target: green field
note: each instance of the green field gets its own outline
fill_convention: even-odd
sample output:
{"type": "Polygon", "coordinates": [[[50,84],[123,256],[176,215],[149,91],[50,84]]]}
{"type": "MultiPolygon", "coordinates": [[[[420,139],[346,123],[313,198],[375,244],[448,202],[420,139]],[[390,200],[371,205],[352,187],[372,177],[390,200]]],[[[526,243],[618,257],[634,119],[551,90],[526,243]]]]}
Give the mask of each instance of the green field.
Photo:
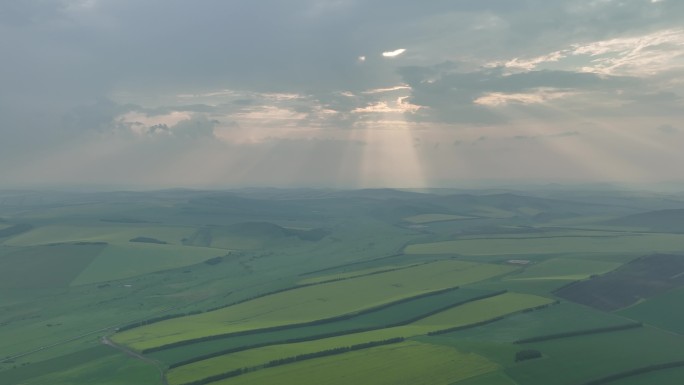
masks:
{"type": "Polygon", "coordinates": [[[684,288],[679,288],[667,292],[657,297],[651,298],[632,306],[618,312],[621,315],[681,334],[684,334],[684,307],[682,306],[684,299],[684,288]]]}
{"type": "Polygon", "coordinates": [[[138,360],[121,354],[117,354],[112,356],[91,360],[84,360],[83,364],[74,366],[67,369],[50,373],[44,376],[40,376],[23,381],[20,385],[42,385],[46,384],[57,385],[89,384],[108,385],[161,385],[162,383],[159,372],[156,368],[138,360]]]}
{"type": "Polygon", "coordinates": [[[465,326],[525,309],[549,303],[548,299],[533,296],[508,293],[498,296],[464,304],[415,322],[409,325],[316,340],[315,341],[269,346],[226,355],[201,361],[174,369],[169,372],[169,381],[173,384],[179,384],[196,380],[211,375],[218,374],[240,368],[256,366],[277,359],[295,356],[301,354],[317,352],[340,347],[350,346],[369,341],[377,341],[397,337],[411,337],[456,326],[465,326]]]}
{"type": "Polygon", "coordinates": [[[646,384],[661,385],[680,385],[684,376],[684,368],[679,367],[651,372],[630,377],[614,381],[609,383],[611,385],[642,385],[646,384]]]}
{"type": "Polygon", "coordinates": [[[181,346],[150,353],[149,356],[165,363],[170,364],[213,353],[220,352],[230,349],[249,347],[261,344],[275,344],[294,339],[311,338],[328,335],[332,333],[349,333],[360,330],[378,329],[399,324],[407,323],[419,316],[428,315],[452,305],[461,303],[487,295],[496,294],[487,291],[464,289],[459,289],[404,302],[388,307],[339,321],[304,327],[271,331],[199,342],[189,345],[181,346]]]}
{"type": "Polygon", "coordinates": [[[475,282],[513,271],[514,267],[499,265],[481,264],[458,261],[443,261],[369,276],[305,287],[260,298],[223,309],[198,315],[166,321],[117,334],[113,340],[138,349],[144,349],[193,338],[298,323],[308,322],[354,312],[428,292],[475,282]]]}
{"type": "Polygon", "coordinates": [[[651,328],[646,327],[616,332],[553,340],[545,342],[526,344],[525,348],[537,349],[543,353],[544,358],[520,363],[508,369],[508,374],[519,383],[533,385],[548,384],[548,378],[555,378],[554,383],[560,385],[581,384],[587,381],[624,371],[654,364],[684,359],[684,350],[680,349],[684,338],[651,328]],[[559,377],[557,373],[564,373],[559,377]]]}
{"type": "Polygon", "coordinates": [[[551,303],[551,299],[533,295],[514,293],[507,293],[498,296],[468,303],[464,305],[450,309],[419,321],[411,325],[437,330],[444,328],[467,325],[491,319],[526,309],[551,303]]]}
{"type": "MultiPolygon", "coordinates": [[[[22,228],[0,240],[0,385],[84,384],[101,385],[183,384],[247,367],[251,370],[210,384],[322,384],[575,385],[639,367],[684,360],[684,313],[680,310],[684,287],[684,236],[668,229],[683,213],[676,197],[634,195],[612,204],[607,196],[586,194],[587,203],[544,192],[527,196],[507,192],[409,193],[392,190],[339,191],[251,189],[231,192],[183,191],[96,193],[81,196],[0,194],[0,225],[21,224],[22,228]],[[144,354],[137,360],[101,343],[104,336],[144,354]],[[607,298],[619,305],[614,313],[593,308],[596,297],[607,298]],[[516,363],[516,353],[526,349],[538,350],[542,357],[516,363]],[[393,339],[391,344],[366,348],[363,344],[393,339]],[[626,330],[608,329],[639,324],[644,326],[626,330]],[[541,337],[550,338],[541,342],[517,341],[541,337]],[[658,229],[665,233],[643,232],[638,228],[658,229]],[[640,217],[649,219],[649,226],[639,226],[640,217]],[[276,360],[280,366],[263,367],[276,360]]],[[[618,385],[684,383],[683,369],[669,369],[614,381],[618,385]]]]}
{"type": "Polygon", "coordinates": [[[109,245],[78,276],[73,280],[72,285],[81,285],[128,278],[164,270],[177,268],[203,262],[210,258],[227,254],[226,250],[172,245],[135,243],[119,245],[109,245]]]}
{"type": "Polygon", "coordinates": [[[553,258],[530,266],[520,273],[512,276],[508,279],[515,280],[549,280],[572,281],[580,280],[588,278],[592,275],[605,273],[618,267],[622,264],[617,262],[595,260],[576,258],[553,258]]]}
{"type": "Polygon", "coordinates": [[[502,371],[496,371],[494,372],[486,373],[478,376],[460,381],[455,384],[459,385],[519,385],[514,381],[502,371]]]}
{"type": "Polygon", "coordinates": [[[365,269],[359,270],[319,276],[308,278],[298,281],[298,284],[302,285],[318,283],[330,281],[346,279],[360,276],[381,273],[389,271],[412,267],[419,265],[420,264],[409,264],[407,265],[387,265],[379,267],[365,269]]]}
{"type": "Polygon", "coordinates": [[[520,339],[573,331],[607,327],[626,324],[630,320],[609,313],[599,312],[587,307],[569,302],[563,302],[537,311],[516,314],[494,323],[451,333],[445,336],[461,340],[484,341],[499,343],[511,343],[520,339]]]}
{"type": "Polygon", "coordinates": [[[262,370],[214,383],[218,385],[261,384],[261,385],[278,384],[316,385],[323,384],[331,385],[355,383],[367,384],[418,385],[449,385],[478,375],[496,370],[497,366],[484,358],[473,354],[464,354],[453,348],[424,344],[416,342],[406,342],[401,344],[384,346],[335,356],[310,360],[285,366],[262,370]]]}
{"type": "Polygon", "coordinates": [[[684,235],[676,234],[645,234],[641,235],[626,235],[618,237],[559,237],[520,239],[469,239],[410,245],[404,250],[408,254],[453,254],[479,256],[496,255],[545,254],[596,252],[614,253],[619,252],[641,253],[664,252],[675,252],[684,250],[684,235]]]}
{"type": "Polygon", "coordinates": [[[263,347],[221,356],[178,367],[170,370],[166,376],[171,385],[181,384],[242,368],[249,368],[264,364],[274,360],[296,356],[302,354],[313,353],[336,348],[350,346],[367,342],[370,335],[364,333],[321,339],[309,342],[293,343],[263,347]]]}
{"type": "Polygon", "coordinates": [[[82,245],[65,244],[50,246],[38,246],[21,248],[0,257],[0,289],[16,289],[66,287],[95,259],[100,255],[107,246],[103,245],[82,245]]]}

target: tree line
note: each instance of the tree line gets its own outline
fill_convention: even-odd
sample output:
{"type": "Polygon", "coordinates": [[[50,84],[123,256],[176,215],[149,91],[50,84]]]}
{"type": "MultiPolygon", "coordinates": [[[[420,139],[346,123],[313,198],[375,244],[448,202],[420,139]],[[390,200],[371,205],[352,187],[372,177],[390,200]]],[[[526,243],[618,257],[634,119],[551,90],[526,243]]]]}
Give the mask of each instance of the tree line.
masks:
{"type": "Polygon", "coordinates": [[[342,347],[334,348],[316,352],[300,354],[295,356],[287,357],[270,361],[264,364],[252,367],[240,368],[219,374],[207,377],[194,381],[182,384],[183,385],[203,385],[225,379],[234,377],[251,372],[262,369],[274,367],[302,361],[317,358],[325,357],[385,345],[399,343],[404,341],[404,337],[399,337],[378,341],[373,341],[342,347]]]}
{"type": "MultiPolygon", "coordinates": [[[[489,293],[458,302],[417,316],[410,319],[384,325],[378,327],[374,326],[361,328],[349,329],[291,339],[277,340],[222,350],[194,357],[181,361],[175,362],[169,366],[170,369],[186,365],[203,360],[237,352],[276,344],[282,344],[303,342],[363,332],[393,327],[404,326],[443,311],[475,301],[503,294],[507,292],[507,290],[500,291],[489,293]]],[[[151,348],[143,351],[143,353],[155,352],[157,348],[151,348]]],[[[188,345],[183,341],[179,341],[176,346],[188,345]]],[[[208,340],[219,339],[212,336],[206,339],[208,340]]],[[[487,322],[492,322],[495,320],[490,320],[487,322]]]]}
{"type": "Polygon", "coordinates": [[[638,322],[636,323],[632,323],[613,326],[608,327],[587,329],[546,335],[525,338],[514,341],[515,344],[524,344],[544,341],[563,338],[603,333],[643,327],[642,323],[638,322]]]}
{"type": "MultiPolygon", "coordinates": [[[[402,299],[355,312],[327,318],[301,323],[281,325],[263,328],[234,332],[225,333],[208,336],[189,339],[175,342],[142,350],[141,353],[145,354],[193,344],[203,342],[226,338],[284,330],[289,329],[321,325],[349,319],[359,316],[374,312],[403,303],[431,296],[445,293],[456,290],[460,287],[450,287],[402,299]]],[[[464,303],[484,298],[502,293],[503,292],[496,292],[457,303],[416,318],[396,324],[386,325],[380,328],[397,326],[401,326],[433,314],[464,303]]],[[[335,332],[334,335],[348,334],[354,332],[365,331],[379,329],[379,326],[367,328],[335,332]]],[[[291,290],[290,288],[282,291],[291,290]]]]}

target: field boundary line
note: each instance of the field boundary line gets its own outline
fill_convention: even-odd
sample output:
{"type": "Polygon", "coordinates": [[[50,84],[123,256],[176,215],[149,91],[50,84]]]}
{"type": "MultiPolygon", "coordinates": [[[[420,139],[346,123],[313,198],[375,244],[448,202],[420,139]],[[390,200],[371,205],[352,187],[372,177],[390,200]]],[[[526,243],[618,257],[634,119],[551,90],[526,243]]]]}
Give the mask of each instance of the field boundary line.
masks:
{"type": "Polygon", "coordinates": [[[392,324],[383,325],[378,327],[374,327],[351,329],[341,332],[324,333],[300,338],[269,342],[233,348],[198,356],[171,364],[168,369],[175,368],[212,358],[239,352],[247,350],[260,348],[273,345],[297,343],[313,341],[321,339],[379,330],[408,325],[412,323],[447,310],[473,302],[505,294],[508,290],[503,290],[474,297],[456,302],[406,320],[392,324]]]}
{"type": "Polygon", "coordinates": [[[531,337],[517,340],[512,343],[517,344],[525,344],[545,341],[580,336],[598,334],[620,331],[644,327],[643,323],[639,322],[634,322],[634,323],[598,328],[571,331],[531,337]]]}
{"type": "Polygon", "coordinates": [[[684,361],[673,361],[659,364],[655,364],[646,366],[617,373],[599,378],[582,383],[581,385],[602,385],[622,379],[652,372],[669,369],[684,367],[684,361]]]}
{"type": "Polygon", "coordinates": [[[327,357],[365,349],[399,343],[405,341],[405,337],[396,337],[380,341],[371,341],[344,347],[339,347],[311,353],[305,353],[295,356],[286,357],[279,359],[272,360],[263,364],[244,368],[240,368],[219,374],[210,376],[197,380],[181,384],[182,385],[203,385],[229,378],[230,378],[264,369],[286,365],[312,359],[327,357]]]}
{"type": "Polygon", "coordinates": [[[359,316],[382,310],[389,307],[414,300],[458,290],[460,286],[455,286],[424,293],[390,302],[361,310],[336,316],[302,323],[281,325],[264,328],[254,329],[213,335],[179,341],[167,344],[140,350],[142,354],[152,353],[176,347],[190,345],[196,343],[231,337],[262,333],[265,332],[285,330],[330,323],[345,320],[359,316]]]}

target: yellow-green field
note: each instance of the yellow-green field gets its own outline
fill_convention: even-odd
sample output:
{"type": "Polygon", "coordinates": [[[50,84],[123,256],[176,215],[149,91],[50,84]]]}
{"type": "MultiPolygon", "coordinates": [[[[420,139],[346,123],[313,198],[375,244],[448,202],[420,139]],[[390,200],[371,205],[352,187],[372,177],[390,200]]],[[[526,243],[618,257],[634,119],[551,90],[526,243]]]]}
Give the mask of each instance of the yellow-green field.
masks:
{"type": "Polygon", "coordinates": [[[458,215],[444,214],[422,214],[403,218],[404,221],[416,224],[423,224],[435,222],[450,221],[472,219],[472,217],[458,215]]]}
{"type": "Polygon", "coordinates": [[[594,260],[575,258],[553,258],[528,267],[521,273],[510,277],[509,280],[580,280],[585,279],[595,274],[602,274],[613,270],[621,265],[621,263],[608,261],[594,260]]]}
{"type": "Polygon", "coordinates": [[[241,368],[248,368],[264,364],[270,361],[305,354],[319,352],[326,350],[369,342],[373,335],[372,333],[358,333],[347,335],[304,342],[274,345],[252,349],[216,357],[171,369],[167,374],[168,382],[173,385],[186,383],[241,368]]]}
{"type": "Polygon", "coordinates": [[[296,384],[301,385],[347,385],[351,384],[398,385],[446,385],[500,369],[495,363],[475,354],[465,354],[451,347],[431,345],[410,341],[402,343],[384,346],[327,357],[309,360],[298,363],[262,370],[214,383],[216,385],[239,385],[243,384],[278,385],[296,384]]]}
{"type": "Polygon", "coordinates": [[[472,302],[445,311],[408,325],[309,341],[297,343],[275,345],[247,350],[235,353],[212,358],[173,369],[168,373],[168,380],[172,385],[185,383],[241,368],[258,366],[273,360],[311,353],[373,341],[384,340],[397,337],[407,338],[453,327],[470,325],[530,308],[550,303],[550,299],[538,296],[514,293],[508,293],[501,295],[472,302]]]}
{"type": "Polygon", "coordinates": [[[184,340],[220,334],[312,321],[355,312],[398,300],[433,291],[467,284],[483,280],[513,271],[517,268],[503,265],[483,264],[459,261],[441,261],[405,269],[291,290],[263,297],[226,308],[197,315],[170,320],[126,331],[114,336],[115,341],[125,344],[137,349],[145,349],[184,340]]]}
{"type": "Polygon", "coordinates": [[[414,263],[416,264],[401,265],[387,265],[379,267],[359,270],[341,273],[318,276],[301,280],[297,284],[311,284],[335,280],[351,278],[369,274],[377,273],[385,271],[406,268],[417,266],[422,263],[414,263]]]}
{"type": "Polygon", "coordinates": [[[642,252],[646,253],[659,252],[672,252],[684,250],[684,235],[676,234],[643,234],[639,235],[627,235],[619,237],[566,237],[515,239],[469,239],[409,245],[405,249],[406,254],[455,254],[476,256],[481,255],[533,254],[597,252],[642,252]]]}
{"type": "Polygon", "coordinates": [[[465,304],[445,311],[411,324],[420,327],[432,329],[434,327],[440,328],[466,325],[494,318],[521,310],[551,303],[552,299],[534,295],[515,293],[505,293],[505,294],[465,304]]]}

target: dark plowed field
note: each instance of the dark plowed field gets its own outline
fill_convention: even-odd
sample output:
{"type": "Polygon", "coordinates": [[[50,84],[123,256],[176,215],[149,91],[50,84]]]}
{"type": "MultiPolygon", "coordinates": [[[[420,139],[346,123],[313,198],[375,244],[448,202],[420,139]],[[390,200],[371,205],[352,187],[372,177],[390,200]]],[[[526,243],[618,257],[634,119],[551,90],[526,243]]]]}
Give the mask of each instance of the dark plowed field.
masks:
{"type": "Polygon", "coordinates": [[[678,255],[667,255],[659,254],[639,258],[607,274],[584,281],[574,283],[558,290],[554,293],[562,298],[602,310],[611,311],[617,310],[635,303],[641,299],[652,297],[670,289],[684,285],[684,256],[678,255]]]}

